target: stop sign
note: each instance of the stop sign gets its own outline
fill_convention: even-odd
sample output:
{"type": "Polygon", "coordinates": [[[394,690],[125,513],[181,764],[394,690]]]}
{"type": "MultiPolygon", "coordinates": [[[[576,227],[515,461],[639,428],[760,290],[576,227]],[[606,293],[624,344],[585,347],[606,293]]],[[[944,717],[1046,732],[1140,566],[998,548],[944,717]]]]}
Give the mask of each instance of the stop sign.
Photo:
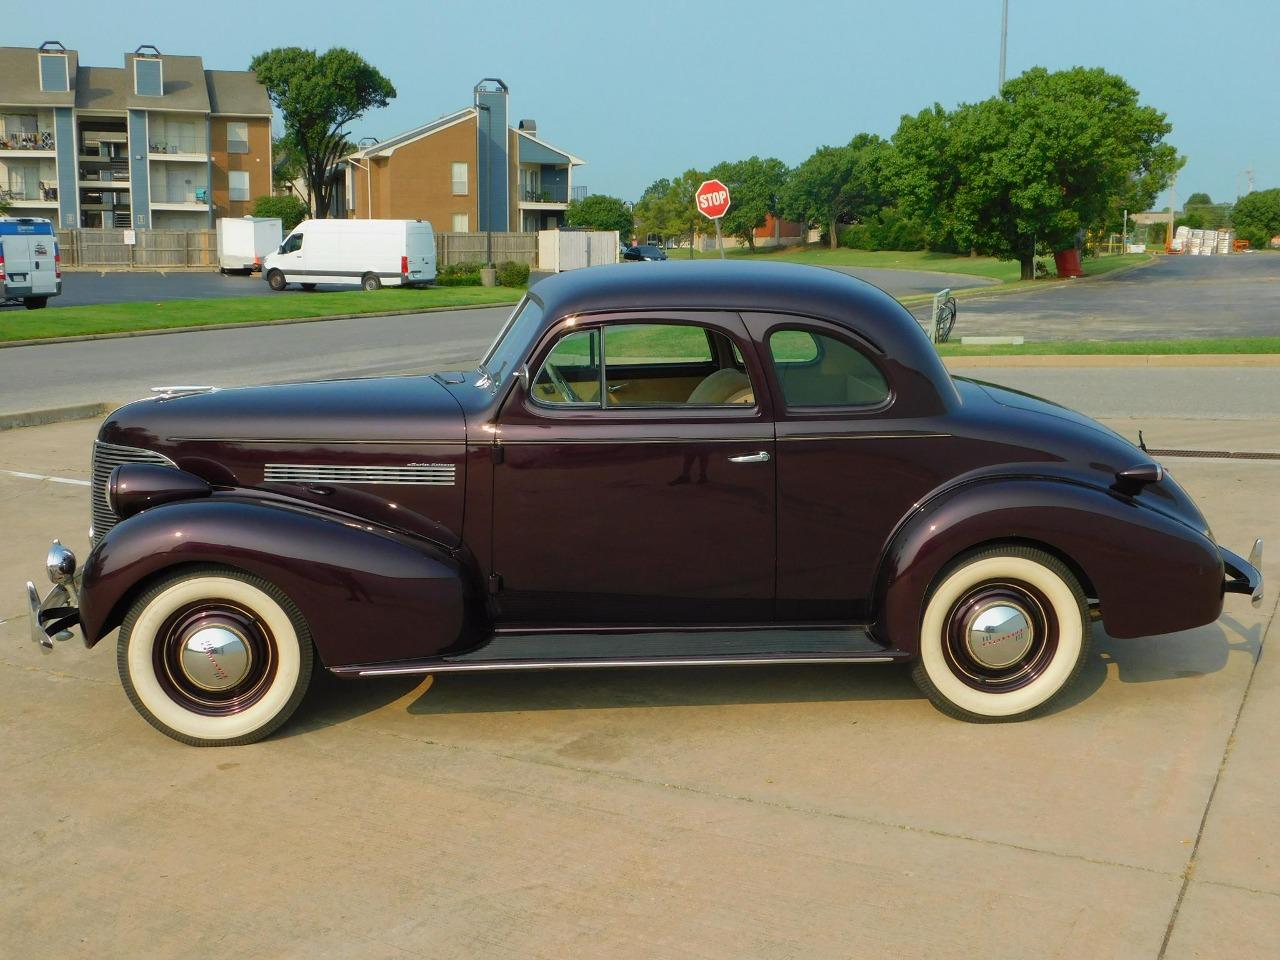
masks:
{"type": "Polygon", "coordinates": [[[695,199],[698,212],[711,219],[718,219],[723,217],[730,205],[730,197],[728,189],[719,179],[711,179],[703,182],[696,192],[695,199]]]}

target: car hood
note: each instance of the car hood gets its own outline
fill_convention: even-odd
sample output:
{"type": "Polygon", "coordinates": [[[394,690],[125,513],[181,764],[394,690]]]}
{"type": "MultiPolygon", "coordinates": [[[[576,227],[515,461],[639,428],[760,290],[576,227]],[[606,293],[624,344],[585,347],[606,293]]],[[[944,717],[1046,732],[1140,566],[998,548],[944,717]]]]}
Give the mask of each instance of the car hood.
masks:
{"type": "Polygon", "coordinates": [[[416,376],[305,382],[279,385],[221,389],[210,392],[144,400],[125,405],[108,416],[99,437],[106,442],[150,448],[186,440],[261,440],[411,442],[424,440],[465,442],[465,425],[461,409],[448,390],[432,377],[416,376]]]}

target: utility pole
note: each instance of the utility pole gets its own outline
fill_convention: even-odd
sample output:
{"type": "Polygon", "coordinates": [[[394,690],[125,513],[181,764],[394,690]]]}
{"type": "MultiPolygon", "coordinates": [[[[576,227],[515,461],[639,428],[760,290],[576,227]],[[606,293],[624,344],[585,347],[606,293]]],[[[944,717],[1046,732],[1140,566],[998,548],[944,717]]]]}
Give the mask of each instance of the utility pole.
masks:
{"type": "Polygon", "coordinates": [[[1008,8],[1009,0],[1002,0],[1002,13],[999,60],[999,81],[997,95],[1002,91],[1006,77],[1006,62],[1008,19],[1008,8]]]}

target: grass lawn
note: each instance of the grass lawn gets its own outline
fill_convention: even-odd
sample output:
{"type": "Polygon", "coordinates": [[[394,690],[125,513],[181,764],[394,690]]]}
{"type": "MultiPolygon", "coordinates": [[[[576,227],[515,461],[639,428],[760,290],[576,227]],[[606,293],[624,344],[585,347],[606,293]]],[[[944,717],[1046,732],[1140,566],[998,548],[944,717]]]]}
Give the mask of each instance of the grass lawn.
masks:
{"type": "Polygon", "coordinates": [[[965,345],[958,343],[937,344],[938,351],[943,356],[1015,356],[1038,355],[1178,355],[1211,354],[1280,354],[1280,337],[1107,341],[1046,341],[1026,343],[1021,345],[965,345]]]}
{"type": "Polygon", "coordinates": [[[302,318],[516,302],[524,293],[524,288],[432,287],[428,288],[386,288],[375,292],[351,291],[234,298],[123,303],[67,307],[30,311],[19,308],[0,311],[0,341],[8,341],[193,326],[247,323],[281,319],[302,318]]]}
{"type": "MultiPolygon", "coordinates": [[[[752,253],[744,248],[726,249],[726,256],[736,258],[757,258],[822,266],[865,267],[906,270],[934,271],[982,277],[1024,288],[1039,281],[1020,282],[1020,265],[1015,261],[1004,261],[989,257],[981,257],[924,251],[869,251],[840,248],[831,250],[822,246],[797,247],[772,248],[752,253]]],[[[1114,256],[1084,258],[1082,265],[1087,275],[1099,275],[1152,259],[1148,254],[1126,254],[1114,256]]],[[[681,248],[668,251],[669,258],[677,261],[689,258],[690,249],[681,248]]],[[[719,256],[717,251],[701,252],[693,251],[693,259],[713,259],[719,256]]],[[[1042,257],[1041,262],[1052,271],[1052,258],[1042,257]]]]}

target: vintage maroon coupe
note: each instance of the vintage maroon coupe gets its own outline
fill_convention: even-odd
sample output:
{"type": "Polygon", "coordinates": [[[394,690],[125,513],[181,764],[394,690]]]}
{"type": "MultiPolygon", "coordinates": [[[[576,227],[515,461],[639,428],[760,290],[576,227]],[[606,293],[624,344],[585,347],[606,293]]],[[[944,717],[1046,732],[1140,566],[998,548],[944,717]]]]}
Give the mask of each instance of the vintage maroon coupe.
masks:
{"type": "Polygon", "coordinates": [[[287,719],[306,691],[316,661],[340,677],[565,667],[914,661],[915,681],[943,713],[973,721],[1010,720],[1040,712],[1074,680],[1087,656],[1093,616],[1117,639],[1185,630],[1218,618],[1226,591],[1261,597],[1260,540],[1247,560],[1217,545],[1195,504],[1146,452],[1080,414],[1021,393],[950,376],[911,314],[881,290],[837,272],[793,265],[695,264],[593,268],[544,280],[520,303],[475,371],[236,389],[176,388],[116,410],[102,426],[93,454],[91,551],[83,567],[56,541],[47,562],[54,589],[43,601],[28,583],[33,635],[47,649],[79,623],[89,647],[119,627],[118,665],[127,696],[154,727],[190,745],[240,744],[264,737],[287,719]]]}

